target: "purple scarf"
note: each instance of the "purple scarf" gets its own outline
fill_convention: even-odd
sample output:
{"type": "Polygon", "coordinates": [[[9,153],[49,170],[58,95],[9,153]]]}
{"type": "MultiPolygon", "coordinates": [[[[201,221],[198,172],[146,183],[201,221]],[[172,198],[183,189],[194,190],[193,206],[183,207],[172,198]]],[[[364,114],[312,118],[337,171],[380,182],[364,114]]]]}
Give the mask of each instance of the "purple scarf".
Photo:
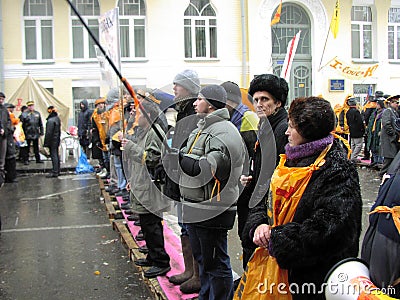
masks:
{"type": "Polygon", "coordinates": [[[285,152],[288,160],[295,160],[311,156],[318,153],[322,152],[329,144],[333,143],[334,138],[333,135],[329,134],[328,136],[318,140],[313,141],[299,145],[291,147],[288,143],[285,147],[285,152]]]}

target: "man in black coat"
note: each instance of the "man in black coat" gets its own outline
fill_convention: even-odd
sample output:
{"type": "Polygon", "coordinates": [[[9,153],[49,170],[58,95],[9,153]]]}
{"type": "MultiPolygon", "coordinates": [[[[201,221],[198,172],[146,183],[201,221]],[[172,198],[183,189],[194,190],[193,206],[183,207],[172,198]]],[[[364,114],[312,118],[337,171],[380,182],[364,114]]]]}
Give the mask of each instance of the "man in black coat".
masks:
{"type": "Polygon", "coordinates": [[[249,170],[244,170],[245,173],[241,176],[241,183],[245,188],[239,199],[238,212],[239,217],[238,222],[239,234],[242,242],[243,254],[243,267],[245,268],[249,259],[256,248],[256,246],[249,237],[249,232],[244,228],[249,214],[257,207],[264,207],[266,202],[267,194],[269,187],[269,178],[279,161],[279,155],[285,153],[285,145],[289,142],[285,132],[288,126],[287,119],[287,112],[285,107],[289,90],[288,84],[284,79],[271,74],[263,74],[257,76],[251,81],[249,89],[249,94],[253,99],[256,104],[256,111],[260,121],[258,127],[257,140],[250,154],[251,161],[249,170]]]}
{"type": "Polygon", "coordinates": [[[78,119],[78,136],[80,144],[88,159],[90,158],[90,151],[88,147],[90,143],[90,138],[89,138],[91,126],[91,119],[92,113],[89,109],[88,105],[88,101],[85,99],[80,102],[80,107],[81,111],[79,112],[78,119]]]}
{"type": "Polygon", "coordinates": [[[355,162],[360,162],[358,157],[361,152],[363,144],[363,137],[365,132],[365,128],[361,113],[360,112],[357,107],[357,103],[355,98],[350,98],[346,101],[349,106],[349,109],[346,114],[347,123],[349,127],[350,135],[350,141],[352,153],[351,156],[351,160],[355,162]]]}
{"type": "Polygon", "coordinates": [[[8,111],[4,105],[5,97],[4,93],[0,92],[0,187],[4,184],[5,178],[5,169],[4,171],[7,148],[7,138],[9,134],[12,134],[11,127],[11,120],[8,111]]]}
{"type": "Polygon", "coordinates": [[[34,105],[34,101],[30,100],[27,103],[28,110],[24,113],[22,113],[20,117],[25,136],[27,143],[27,147],[22,147],[20,150],[21,159],[25,165],[29,165],[29,157],[30,145],[33,144],[34,151],[36,160],[36,163],[43,163],[40,158],[39,147],[39,138],[44,135],[44,131],[43,124],[41,116],[39,112],[35,110],[34,105]]]}
{"type": "Polygon", "coordinates": [[[48,107],[49,116],[47,117],[45,138],[44,141],[44,147],[48,147],[50,151],[50,155],[52,162],[52,172],[45,177],[58,177],[60,173],[60,167],[59,150],[61,131],[61,121],[53,105],[48,107]]]}

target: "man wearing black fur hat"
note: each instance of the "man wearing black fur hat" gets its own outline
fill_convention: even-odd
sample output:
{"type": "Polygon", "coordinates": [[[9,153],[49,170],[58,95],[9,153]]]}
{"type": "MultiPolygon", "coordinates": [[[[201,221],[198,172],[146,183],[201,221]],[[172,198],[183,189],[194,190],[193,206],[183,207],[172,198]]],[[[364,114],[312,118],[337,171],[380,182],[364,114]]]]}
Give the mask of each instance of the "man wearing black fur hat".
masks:
{"type": "Polygon", "coordinates": [[[194,257],[198,263],[201,286],[198,299],[233,299],[233,281],[230,260],[227,250],[227,231],[233,228],[236,212],[236,204],[239,194],[238,180],[242,171],[245,154],[245,146],[237,129],[229,120],[229,113],[225,106],[227,95],[224,89],[218,85],[208,85],[201,90],[194,104],[195,111],[200,118],[196,129],[190,134],[186,147],[181,150],[180,157],[180,163],[182,170],[179,183],[183,206],[183,221],[188,227],[190,242],[194,257]]]}
{"type": "MultiPolygon", "coordinates": [[[[264,74],[255,77],[250,84],[249,93],[253,98],[256,105],[256,111],[260,121],[258,128],[258,139],[256,143],[252,154],[253,160],[251,164],[251,169],[241,177],[241,184],[248,187],[240,197],[248,197],[249,209],[248,215],[253,214],[257,214],[261,211],[266,209],[265,204],[265,199],[269,186],[269,178],[279,161],[279,155],[285,152],[284,146],[289,142],[285,133],[288,126],[287,119],[288,116],[285,107],[289,89],[286,80],[271,74],[264,74]]],[[[241,238],[243,250],[243,263],[244,269],[256,246],[249,237],[249,228],[244,224],[241,234],[241,238]]]]}

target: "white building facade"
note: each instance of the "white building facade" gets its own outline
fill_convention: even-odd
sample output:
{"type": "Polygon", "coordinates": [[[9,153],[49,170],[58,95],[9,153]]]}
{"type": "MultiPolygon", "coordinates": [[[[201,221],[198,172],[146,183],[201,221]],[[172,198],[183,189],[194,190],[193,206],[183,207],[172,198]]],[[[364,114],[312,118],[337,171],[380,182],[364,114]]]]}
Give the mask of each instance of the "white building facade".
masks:
{"type": "MultiPolygon", "coordinates": [[[[119,23],[121,66],[121,73],[133,86],[161,88],[172,93],[172,80],[177,73],[185,69],[193,69],[197,71],[203,83],[233,81],[245,89],[256,74],[271,73],[279,75],[287,52],[287,45],[297,32],[301,30],[300,38],[293,62],[289,80],[290,100],[300,96],[321,95],[334,104],[341,103],[348,94],[355,94],[363,103],[368,92],[380,90],[389,95],[400,94],[400,0],[340,0],[339,27],[336,39],[329,29],[337,0],[283,0],[280,22],[271,27],[270,22],[280,4],[279,0],[75,0],[72,1],[95,35],[99,36],[99,16],[115,7],[119,7],[119,23]]],[[[92,102],[107,93],[108,88],[101,80],[100,68],[93,41],[65,0],[0,0],[0,7],[0,89],[11,96],[28,74],[33,77],[71,108],[70,122],[72,125],[81,99],[88,99],[92,102]]]]}

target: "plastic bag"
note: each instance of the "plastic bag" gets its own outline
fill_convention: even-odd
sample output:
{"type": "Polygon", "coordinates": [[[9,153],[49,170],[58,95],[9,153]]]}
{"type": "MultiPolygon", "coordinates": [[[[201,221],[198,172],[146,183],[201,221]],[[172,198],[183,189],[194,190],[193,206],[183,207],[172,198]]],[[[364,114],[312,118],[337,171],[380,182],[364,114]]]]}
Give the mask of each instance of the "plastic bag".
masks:
{"type": "Polygon", "coordinates": [[[15,130],[13,135],[15,140],[15,142],[18,147],[22,147],[25,142],[26,145],[25,135],[22,127],[22,123],[20,122],[15,126],[15,130]]]}
{"type": "Polygon", "coordinates": [[[94,172],[94,167],[88,162],[87,157],[85,153],[81,147],[81,153],[79,159],[78,164],[76,167],[75,173],[78,174],[90,173],[94,172]]]}

